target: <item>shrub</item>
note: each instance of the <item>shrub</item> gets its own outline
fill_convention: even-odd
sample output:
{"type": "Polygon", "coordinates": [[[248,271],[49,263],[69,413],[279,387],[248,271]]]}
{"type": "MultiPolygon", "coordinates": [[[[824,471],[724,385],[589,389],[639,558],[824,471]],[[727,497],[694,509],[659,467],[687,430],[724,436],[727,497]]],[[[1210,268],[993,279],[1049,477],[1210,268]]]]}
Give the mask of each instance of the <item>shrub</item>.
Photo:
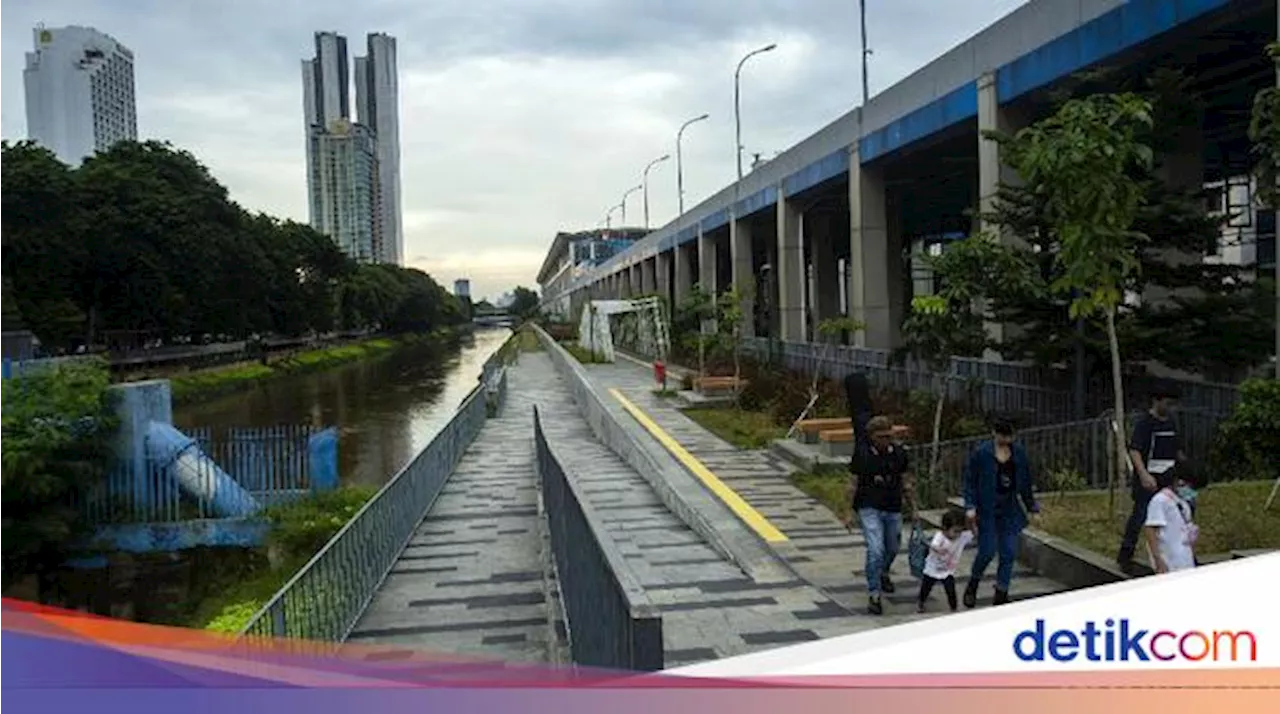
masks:
{"type": "Polygon", "coordinates": [[[272,526],[268,541],[270,546],[279,548],[288,560],[294,557],[308,558],[321,549],[355,514],[375,493],[374,488],[349,486],[325,492],[295,502],[274,507],[266,510],[262,515],[272,526]]]}
{"type": "Polygon", "coordinates": [[[1280,475],[1280,405],[1280,381],[1273,379],[1253,379],[1240,384],[1238,402],[1230,417],[1219,425],[1217,437],[1211,450],[1210,471],[1209,475],[1214,481],[1259,478],[1273,479],[1280,475]]]}

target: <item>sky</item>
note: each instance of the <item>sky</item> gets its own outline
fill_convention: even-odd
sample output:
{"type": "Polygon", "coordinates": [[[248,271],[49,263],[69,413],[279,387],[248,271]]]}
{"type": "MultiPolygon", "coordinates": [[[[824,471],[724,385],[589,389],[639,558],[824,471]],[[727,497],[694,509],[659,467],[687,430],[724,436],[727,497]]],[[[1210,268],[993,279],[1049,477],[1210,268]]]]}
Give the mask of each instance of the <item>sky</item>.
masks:
{"type": "MultiPolygon", "coordinates": [[[[735,174],[732,71],[749,50],[776,42],[777,50],[754,58],[743,69],[741,111],[747,165],[755,152],[769,159],[856,106],[861,98],[858,3],[852,0],[164,0],[6,0],[0,8],[0,136],[12,140],[26,137],[22,70],[35,26],[88,25],[115,37],[134,52],[140,138],[166,140],[197,155],[243,207],[301,221],[307,221],[301,60],[314,54],[313,32],[335,31],[347,36],[352,55],[362,54],[368,32],[389,32],[398,42],[403,212],[406,264],[427,271],[448,288],[457,277],[471,278],[473,296],[495,296],[518,285],[535,286],[536,273],[556,232],[595,228],[654,158],[673,153],[679,124],[705,112],[711,117],[687,129],[683,143],[686,209],[729,184],[735,174]]],[[[867,0],[871,94],[883,90],[1022,4],[1024,0],[867,0]]],[[[660,227],[677,214],[675,158],[649,172],[650,226],[660,227]]],[[[644,225],[640,191],[627,202],[627,225],[644,225]]]]}

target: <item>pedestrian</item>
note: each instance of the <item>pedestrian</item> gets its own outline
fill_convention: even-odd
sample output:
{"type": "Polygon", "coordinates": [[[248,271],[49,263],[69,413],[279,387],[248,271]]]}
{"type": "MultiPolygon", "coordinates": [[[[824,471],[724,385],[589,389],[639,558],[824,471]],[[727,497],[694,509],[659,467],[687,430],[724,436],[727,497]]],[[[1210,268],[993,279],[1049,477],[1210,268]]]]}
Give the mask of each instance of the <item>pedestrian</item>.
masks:
{"type": "Polygon", "coordinates": [[[865,422],[865,429],[855,415],[855,441],[848,492],[852,513],[857,517],[865,542],[865,574],[868,591],[868,614],[878,615],[883,613],[881,594],[892,594],[895,590],[890,570],[899,550],[903,515],[913,522],[916,515],[913,478],[906,450],[892,441],[892,422],[884,416],[874,416],[865,422]]]}
{"type": "Polygon", "coordinates": [[[970,455],[964,468],[962,488],[968,526],[976,529],[977,551],[963,599],[966,609],[975,607],[980,581],[993,558],[998,558],[993,605],[1007,604],[1021,532],[1028,523],[1028,513],[1039,513],[1039,508],[1034,498],[1031,465],[1026,450],[1014,441],[1014,431],[1011,421],[1001,418],[993,421],[992,439],[981,442],[970,455]]]}
{"type": "Polygon", "coordinates": [[[1135,423],[1128,448],[1129,455],[1135,477],[1131,482],[1131,494],[1133,501],[1133,509],[1128,520],[1117,557],[1117,563],[1124,572],[1132,574],[1134,554],[1146,519],[1150,500],[1159,489],[1158,477],[1173,470],[1178,464],[1186,461],[1176,423],[1171,412],[1178,394],[1170,387],[1161,385],[1150,392],[1150,407],[1135,423]]]}
{"type": "Polygon", "coordinates": [[[929,544],[929,552],[925,562],[917,606],[917,612],[924,613],[928,596],[935,585],[941,583],[945,591],[951,612],[957,611],[957,594],[954,574],[958,568],[961,555],[966,545],[971,541],[973,534],[966,526],[965,513],[956,509],[949,509],[943,516],[940,529],[936,532],[929,544]]]}
{"type": "Polygon", "coordinates": [[[1197,566],[1194,550],[1199,531],[1198,526],[1194,523],[1191,507],[1175,490],[1176,480],[1173,470],[1169,469],[1156,476],[1158,488],[1149,500],[1145,523],[1145,527],[1152,568],[1157,574],[1192,568],[1197,566]]]}

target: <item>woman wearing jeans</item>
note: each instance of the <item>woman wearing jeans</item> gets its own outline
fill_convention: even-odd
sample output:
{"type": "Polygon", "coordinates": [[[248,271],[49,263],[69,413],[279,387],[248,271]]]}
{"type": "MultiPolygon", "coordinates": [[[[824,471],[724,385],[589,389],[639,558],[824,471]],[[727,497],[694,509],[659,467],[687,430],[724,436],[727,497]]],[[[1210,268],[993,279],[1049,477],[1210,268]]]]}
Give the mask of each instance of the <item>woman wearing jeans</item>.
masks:
{"type": "Polygon", "coordinates": [[[968,525],[977,529],[977,551],[963,601],[967,609],[975,606],[980,581],[992,559],[998,557],[996,583],[993,604],[1000,605],[1009,602],[1009,591],[1021,532],[1029,522],[1022,506],[1030,513],[1037,513],[1039,509],[1034,499],[1030,460],[1025,449],[1014,441],[1014,431],[1009,421],[1000,419],[993,424],[993,438],[978,445],[971,454],[964,469],[962,487],[968,525]]]}

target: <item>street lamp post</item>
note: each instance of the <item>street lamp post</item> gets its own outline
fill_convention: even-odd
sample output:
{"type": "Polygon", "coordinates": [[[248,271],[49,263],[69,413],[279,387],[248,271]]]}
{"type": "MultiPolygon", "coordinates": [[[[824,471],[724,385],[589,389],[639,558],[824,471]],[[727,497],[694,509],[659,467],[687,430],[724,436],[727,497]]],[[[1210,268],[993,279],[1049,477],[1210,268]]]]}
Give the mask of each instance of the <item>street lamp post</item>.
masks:
{"type": "Polygon", "coordinates": [[[676,141],[677,181],[678,203],[678,215],[683,215],[684,211],[683,200],[684,193],[683,188],[682,156],[681,147],[682,135],[686,128],[692,124],[709,118],[709,114],[705,113],[701,115],[685,122],[678,131],[676,141]]]}
{"type": "Polygon", "coordinates": [[[650,223],[648,181],[648,175],[650,170],[657,165],[669,159],[669,153],[664,155],[650,162],[645,168],[642,175],[643,199],[644,225],[645,230],[649,231],[650,223]]]}
{"type": "Polygon", "coordinates": [[[864,108],[869,100],[868,64],[867,59],[871,52],[868,46],[867,39],[866,12],[866,0],[859,0],[861,43],[862,48],[861,57],[862,90],[863,98],[862,105],[864,108]]]}
{"type": "Polygon", "coordinates": [[[643,186],[642,185],[638,185],[629,189],[624,193],[620,204],[621,214],[622,228],[626,229],[626,199],[633,193],[642,190],[643,186]]]}
{"type": "Polygon", "coordinates": [[[612,213],[620,208],[624,209],[624,223],[625,221],[625,207],[621,204],[619,204],[611,207],[608,211],[605,218],[606,230],[611,230],[612,226],[612,213]]]}
{"type": "Polygon", "coordinates": [[[778,46],[774,43],[747,53],[740,61],[735,71],[734,83],[735,129],[737,164],[737,174],[739,182],[743,178],[742,157],[743,146],[741,139],[740,100],[740,76],[742,68],[746,61],[756,55],[773,50],[778,46]]]}

